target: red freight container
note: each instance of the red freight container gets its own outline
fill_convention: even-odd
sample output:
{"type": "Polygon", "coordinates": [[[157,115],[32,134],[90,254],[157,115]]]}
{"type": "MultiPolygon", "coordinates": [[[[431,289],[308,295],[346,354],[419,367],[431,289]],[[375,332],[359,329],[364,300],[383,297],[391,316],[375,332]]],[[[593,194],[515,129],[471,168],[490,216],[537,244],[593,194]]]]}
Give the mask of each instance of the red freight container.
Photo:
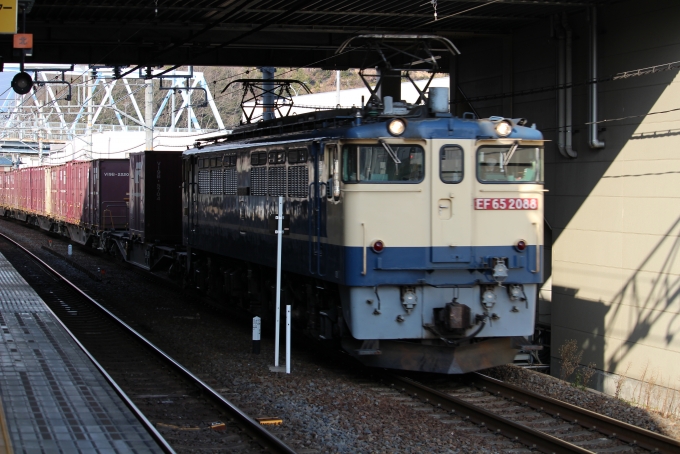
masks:
{"type": "Polygon", "coordinates": [[[128,160],[122,159],[112,159],[110,160],[78,161],[71,162],[52,170],[52,195],[55,195],[55,181],[58,188],[56,192],[58,201],[57,205],[59,214],[67,223],[97,230],[126,229],[128,224],[128,211],[127,207],[129,166],[128,160]],[[57,174],[55,179],[55,170],[57,174]]]}
{"type": "Polygon", "coordinates": [[[182,173],[181,152],[173,151],[145,151],[130,154],[129,166],[130,178],[130,232],[145,242],[161,241],[168,242],[181,242],[182,228],[181,219],[182,204],[181,195],[182,173]]]}
{"type": "Polygon", "coordinates": [[[8,204],[10,208],[14,209],[18,208],[18,192],[17,188],[18,170],[14,170],[10,172],[8,187],[8,204]]]}
{"type": "Polygon", "coordinates": [[[45,215],[45,167],[33,167],[29,169],[31,186],[30,185],[31,201],[30,208],[32,213],[40,215],[45,215]]]}
{"type": "Polygon", "coordinates": [[[65,220],[66,216],[66,164],[51,167],[51,207],[48,211],[52,217],[58,220],[65,220]]]}
{"type": "Polygon", "coordinates": [[[92,165],[92,161],[73,161],[65,164],[66,176],[66,217],[65,221],[70,224],[88,226],[89,222],[85,215],[85,206],[88,202],[87,198],[89,197],[88,188],[89,172],[92,165]]]}
{"type": "Polygon", "coordinates": [[[98,179],[92,180],[91,190],[94,194],[90,208],[90,220],[102,230],[119,229],[128,229],[128,213],[129,181],[129,160],[125,159],[93,160],[93,170],[98,179]]]}
{"type": "Polygon", "coordinates": [[[9,171],[0,173],[0,206],[6,209],[9,208],[9,182],[11,173],[12,172],[9,171]]]}
{"type": "Polygon", "coordinates": [[[28,168],[24,168],[17,171],[17,177],[16,188],[18,196],[17,200],[17,204],[16,208],[21,211],[29,211],[30,207],[30,173],[28,168]]]}
{"type": "Polygon", "coordinates": [[[43,175],[44,180],[43,205],[44,215],[50,217],[52,216],[52,167],[45,167],[43,175]]]}

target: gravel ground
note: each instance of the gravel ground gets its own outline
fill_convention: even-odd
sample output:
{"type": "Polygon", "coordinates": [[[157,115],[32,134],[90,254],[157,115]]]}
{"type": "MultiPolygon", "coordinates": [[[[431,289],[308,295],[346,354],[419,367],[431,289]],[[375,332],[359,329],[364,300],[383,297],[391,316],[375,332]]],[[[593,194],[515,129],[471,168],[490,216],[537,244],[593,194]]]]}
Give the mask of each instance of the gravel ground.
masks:
{"type": "MultiPolygon", "coordinates": [[[[308,347],[306,341],[294,339],[291,375],[272,373],[268,369],[274,362],[273,339],[264,337],[260,355],[251,354],[250,327],[198,303],[198,297],[190,297],[171,286],[154,284],[143,278],[140,273],[75,248],[72,259],[83,268],[99,275],[98,268],[106,271],[101,282],[41,249],[51,238],[53,250],[65,255],[68,243],[0,219],[0,230],[17,234],[29,241],[40,256],[105,303],[142,333],[253,417],[281,417],[284,424],[271,428],[275,434],[301,453],[473,453],[504,452],[504,447],[497,444],[499,439],[457,419],[443,418],[431,409],[386,397],[359,367],[317,347],[308,347]]],[[[490,375],[540,393],[590,409],[660,433],[679,436],[677,421],[666,419],[600,393],[579,390],[553,377],[512,366],[485,371],[490,375]]]]}
{"type": "Polygon", "coordinates": [[[676,418],[666,418],[655,412],[648,411],[642,408],[634,406],[624,401],[591,389],[581,390],[560,379],[525,369],[513,366],[502,366],[482,372],[487,375],[522,387],[528,390],[564,401],[645,429],[663,434],[680,440],[680,421],[676,418]]]}

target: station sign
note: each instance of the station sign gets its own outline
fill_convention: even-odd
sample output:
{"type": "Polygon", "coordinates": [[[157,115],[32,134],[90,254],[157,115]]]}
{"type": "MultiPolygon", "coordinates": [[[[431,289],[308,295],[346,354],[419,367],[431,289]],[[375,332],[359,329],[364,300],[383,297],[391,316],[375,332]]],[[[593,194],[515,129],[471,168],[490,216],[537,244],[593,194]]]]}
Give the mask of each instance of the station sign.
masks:
{"type": "Polygon", "coordinates": [[[0,34],[13,34],[17,33],[18,0],[3,0],[0,4],[0,34]]]}

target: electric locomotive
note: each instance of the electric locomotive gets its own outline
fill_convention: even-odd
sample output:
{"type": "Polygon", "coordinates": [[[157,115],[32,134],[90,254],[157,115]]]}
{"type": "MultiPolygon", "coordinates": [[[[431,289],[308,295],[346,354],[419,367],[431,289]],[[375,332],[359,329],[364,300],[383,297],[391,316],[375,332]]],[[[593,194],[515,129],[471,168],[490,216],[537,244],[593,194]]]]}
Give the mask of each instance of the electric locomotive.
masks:
{"type": "Polygon", "coordinates": [[[410,105],[387,98],[362,108],[318,112],[245,125],[226,136],[201,142],[183,153],[183,242],[188,251],[178,266],[198,287],[266,317],[274,317],[274,289],[277,243],[275,227],[279,196],[284,198],[285,232],[282,257],[282,304],[292,304],[294,326],[319,339],[339,339],[347,352],[370,366],[444,373],[463,373],[512,362],[518,348],[533,334],[538,290],[542,281],[543,233],[543,135],[523,119],[456,117],[448,112],[448,89],[431,89],[427,105],[410,105]]]}

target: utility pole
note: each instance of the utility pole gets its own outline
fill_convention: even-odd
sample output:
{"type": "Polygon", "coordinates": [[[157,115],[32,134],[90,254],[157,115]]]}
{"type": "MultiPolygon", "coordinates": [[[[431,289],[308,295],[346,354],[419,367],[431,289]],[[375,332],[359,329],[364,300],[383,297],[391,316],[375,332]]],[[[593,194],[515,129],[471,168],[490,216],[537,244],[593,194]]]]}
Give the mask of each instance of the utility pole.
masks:
{"type": "Polygon", "coordinates": [[[87,130],[86,130],[88,158],[92,159],[93,155],[93,124],[94,102],[93,96],[94,92],[94,86],[96,79],[96,70],[92,69],[90,74],[90,78],[87,84],[87,130]]]}
{"type": "Polygon", "coordinates": [[[153,79],[145,79],[145,121],[146,139],[146,143],[145,150],[149,151],[153,150],[153,79]]]}
{"type": "Polygon", "coordinates": [[[274,109],[276,98],[273,92],[274,88],[274,82],[265,82],[274,79],[276,68],[272,67],[261,67],[263,83],[264,92],[262,97],[263,107],[263,120],[275,119],[275,109],[274,109]]]}

